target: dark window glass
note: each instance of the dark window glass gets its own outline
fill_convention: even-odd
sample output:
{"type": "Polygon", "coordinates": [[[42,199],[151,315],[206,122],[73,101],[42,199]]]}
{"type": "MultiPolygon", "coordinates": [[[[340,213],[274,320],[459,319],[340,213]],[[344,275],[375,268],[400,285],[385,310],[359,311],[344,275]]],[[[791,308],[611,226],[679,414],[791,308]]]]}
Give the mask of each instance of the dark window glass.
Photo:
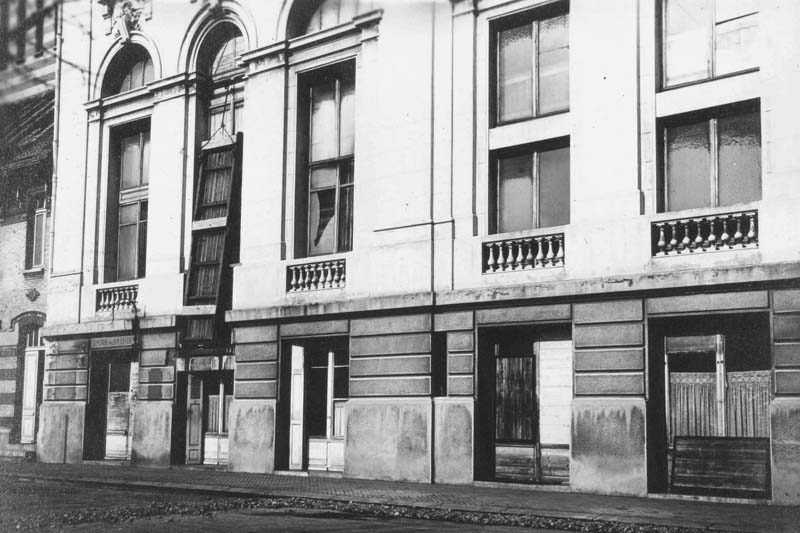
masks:
{"type": "Polygon", "coordinates": [[[130,387],[130,362],[114,362],[109,364],[109,392],[128,392],[130,387]]]}

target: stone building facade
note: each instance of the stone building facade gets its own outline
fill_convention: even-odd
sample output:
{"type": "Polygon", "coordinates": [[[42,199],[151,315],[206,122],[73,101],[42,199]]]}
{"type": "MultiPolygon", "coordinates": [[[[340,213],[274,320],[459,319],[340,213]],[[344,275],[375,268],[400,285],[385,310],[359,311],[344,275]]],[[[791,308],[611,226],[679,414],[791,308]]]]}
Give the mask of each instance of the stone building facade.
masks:
{"type": "Polygon", "coordinates": [[[0,457],[24,457],[35,453],[35,441],[38,424],[38,405],[41,401],[44,349],[39,330],[46,317],[47,269],[49,258],[48,234],[50,221],[49,197],[52,169],[53,124],[55,95],[55,1],[5,0],[0,3],[0,245],[2,249],[0,256],[0,457]]]}
{"type": "Polygon", "coordinates": [[[788,1],[739,2],[482,0],[407,2],[372,0],[105,2],[65,3],[65,24],[54,258],[49,284],[46,367],[37,454],[43,462],[120,460],[142,465],[223,464],[233,471],[282,472],[439,483],[505,482],[565,485],[576,491],[636,495],[679,492],[731,495],[783,503],[800,502],[800,303],[798,246],[790,233],[798,222],[797,92],[800,87],[800,6],[788,1]]]}

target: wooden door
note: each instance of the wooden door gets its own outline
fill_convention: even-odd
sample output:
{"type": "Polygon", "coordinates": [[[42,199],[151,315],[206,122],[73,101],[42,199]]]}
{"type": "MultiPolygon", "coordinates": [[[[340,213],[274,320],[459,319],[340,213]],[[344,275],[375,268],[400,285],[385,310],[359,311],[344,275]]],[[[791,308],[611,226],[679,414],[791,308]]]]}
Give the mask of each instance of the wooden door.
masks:
{"type": "Polygon", "coordinates": [[[41,356],[39,350],[26,350],[24,358],[23,393],[22,402],[22,413],[20,443],[33,443],[35,439],[36,418],[37,408],[37,401],[39,385],[39,365],[41,356]]]}
{"type": "Polygon", "coordinates": [[[537,460],[538,424],[538,416],[535,392],[535,362],[532,344],[529,353],[511,354],[501,353],[499,344],[495,344],[495,477],[502,480],[532,482],[538,478],[537,460]]]}
{"type": "Polygon", "coordinates": [[[202,379],[189,373],[188,377],[187,396],[186,437],[186,464],[200,464],[202,461],[202,439],[203,409],[203,383],[202,379]]]}
{"type": "Polygon", "coordinates": [[[290,404],[289,437],[289,470],[302,470],[304,465],[304,442],[305,438],[303,421],[304,415],[305,371],[305,351],[302,346],[292,345],[291,350],[290,404]]]}

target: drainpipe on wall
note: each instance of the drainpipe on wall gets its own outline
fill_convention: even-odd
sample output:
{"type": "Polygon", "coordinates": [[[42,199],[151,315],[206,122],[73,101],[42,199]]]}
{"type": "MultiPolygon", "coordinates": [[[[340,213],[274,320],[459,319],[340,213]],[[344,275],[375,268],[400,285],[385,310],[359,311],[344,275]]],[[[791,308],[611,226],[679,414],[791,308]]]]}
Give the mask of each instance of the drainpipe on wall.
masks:
{"type": "Polygon", "coordinates": [[[54,98],[54,108],[53,131],[52,154],[51,200],[50,205],[51,213],[51,217],[49,237],[49,250],[50,274],[53,274],[54,258],[55,228],[58,175],[59,134],[60,124],[60,105],[63,35],[63,0],[59,0],[56,6],[56,64],[54,98]]]}

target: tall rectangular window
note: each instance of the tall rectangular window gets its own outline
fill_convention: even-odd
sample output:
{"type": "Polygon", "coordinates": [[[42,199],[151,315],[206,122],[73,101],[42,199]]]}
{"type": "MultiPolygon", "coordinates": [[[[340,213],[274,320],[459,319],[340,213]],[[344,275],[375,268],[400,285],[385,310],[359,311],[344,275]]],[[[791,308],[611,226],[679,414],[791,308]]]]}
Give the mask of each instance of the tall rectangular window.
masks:
{"type": "Polygon", "coordinates": [[[112,161],[107,220],[106,281],[123,281],[144,277],[146,268],[146,255],[148,204],[149,162],[150,140],[149,121],[112,133],[112,161]]]}
{"type": "Polygon", "coordinates": [[[758,62],[755,52],[755,46],[758,30],[758,6],[756,0],[663,0],[663,71],[664,86],[668,87],[708,79],[757,68],[758,62]]]}
{"type": "Polygon", "coordinates": [[[569,210],[570,203],[569,146],[558,146],[497,157],[496,164],[496,190],[494,206],[496,231],[501,233],[563,225],[568,224],[570,219],[569,210]]]}
{"type": "Polygon", "coordinates": [[[30,202],[28,217],[26,245],[25,268],[29,269],[44,267],[44,254],[46,230],[46,198],[45,194],[37,194],[30,202]]]}
{"type": "Polygon", "coordinates": [[[569,25],[566,5],[558,4],[545,10],[537,10],[523,17],[516,15],[500,21],[495,25],[494,44],[496,59],[495,71],[496,119],[498,124],[566,110],[569,106],[569,25]]]}
{"type": "MultiPolygon", "coordinates": [[[[306,93],[301,95],[300,134],[299,144],[303,160],[299,163],[304,166],[304,177],[299,192],[305,207],[305,253],[310,256],[350,251],[353,243],[354,131],[355,75],[353,62],[348,62],[308,76],[301,85],[306,93]]],[[[298,204],[298,215],[303,216],[303,205],[298,204]]]]}
{"type": "Polygon", "coordinates": [[[759,200],[761,196],[761,150],[760,113],[758,105],[748,104],[670,119],[663,126],[664,164],[662,180],[662,211],[676,211],[695,208],[723,206],[759,200]]]}

